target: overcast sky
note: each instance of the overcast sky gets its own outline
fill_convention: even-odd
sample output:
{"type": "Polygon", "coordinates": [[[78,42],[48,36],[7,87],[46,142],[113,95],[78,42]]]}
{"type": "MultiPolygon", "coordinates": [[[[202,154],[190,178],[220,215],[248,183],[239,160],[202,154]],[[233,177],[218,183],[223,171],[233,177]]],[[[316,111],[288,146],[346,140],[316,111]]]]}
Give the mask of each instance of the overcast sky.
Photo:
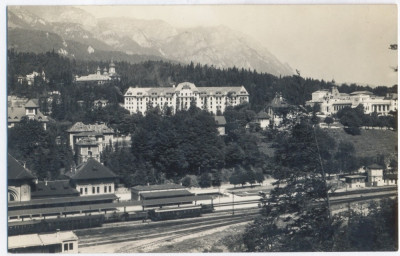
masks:
{"type": "Polygon", "coordinates": [[[287,62],[292,68],[300,70],[302,76],[328,80],[334,79],[338,82],[354,82],[373,85],[386,85],[390,86],[397,83],[397,74],[390,68],[397,66],[397,52],[388,49],[390,44],[397,42],[397,5],[230,5],[218,5],[194,6],[172,5],[165,6],[87,6],[82,8],[97,17],[123,16],[141,19],[158,19],[163,20],[176,27],[211,26],[224,25],[253,37],[261,43],[283,62],[287,62]]]}

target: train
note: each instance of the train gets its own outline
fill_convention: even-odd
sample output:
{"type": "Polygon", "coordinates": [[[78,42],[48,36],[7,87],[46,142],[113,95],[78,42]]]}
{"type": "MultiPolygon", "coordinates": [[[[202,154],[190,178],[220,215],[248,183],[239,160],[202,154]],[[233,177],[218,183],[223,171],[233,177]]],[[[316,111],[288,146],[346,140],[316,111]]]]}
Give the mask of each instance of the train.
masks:
{"type": "Polygon", "coordinates": [[[198,206],[167,208],[155,208],[144,211],[130,212],[114,212],[105,214],[101,214],[81,216],[60,217],[48,219],[23,221],[21,222],[17,221],[8,223],[8,235],[11,236],[15,235],[52,232],[59,230],[71,230],[96,227],[101,227],[105,223],[140,220],[145,220],[149,219],[155,221],[174,219],[193,217],[199,217],[203,213],[211,213],[215,209],[210,205],[200,205],[198,206]]]}
{"type": "Polygon", "coordinates": [[[8,235],[10,236],[24,234],[44,233],[49,232],[54,232],[58,230],[71,230],[85,228],[100,227],[104,222],[106,216],[99,214],[101,215],[90,215],[84,216],[66,217],[62,218],[62,217],[50,219],[36,220],[17,222],[12,222],[8,223],[8,235]]]}

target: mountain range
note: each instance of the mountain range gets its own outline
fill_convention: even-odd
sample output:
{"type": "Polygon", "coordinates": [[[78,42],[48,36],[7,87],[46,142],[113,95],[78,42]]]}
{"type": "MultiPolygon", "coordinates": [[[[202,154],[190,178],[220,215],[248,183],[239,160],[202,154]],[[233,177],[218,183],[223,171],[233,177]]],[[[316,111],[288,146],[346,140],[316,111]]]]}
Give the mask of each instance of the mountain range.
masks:
{"type": "Polygon", "coordinates": [[[147,60],[162,60],[188,64],[189,62],[211,65],[218,68],[236,67],[264,72],[276,75],[293,75],[293,70],[289,65],[281,63],[275,56],[259,43],[245,35],[223,26],[208,27],[176,28],[161,20],[145,20],[123,17],[117,17],[97,18],[82,9],[66,6],[21,6],[17,7],[8,7],[8,47],[18,51],[31,52],[44,52],[53,50],[67,57],[85,60],[106,60],[127,61],[135,63],[147,60]]]}

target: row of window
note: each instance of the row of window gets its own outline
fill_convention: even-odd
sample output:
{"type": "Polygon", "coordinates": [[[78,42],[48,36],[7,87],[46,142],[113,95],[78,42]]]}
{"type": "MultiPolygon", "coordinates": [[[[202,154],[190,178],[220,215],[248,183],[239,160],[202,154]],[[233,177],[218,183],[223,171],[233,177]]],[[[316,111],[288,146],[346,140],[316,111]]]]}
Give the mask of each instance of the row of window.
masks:
{"type": "MultiPolygon", "coordinates": [[[[96,191],[98,195],[100,192],[100,186],[95,187],[94,185],[92,188],[92,194],[96,194],[96,191]]],[[[103,188],[104,193],[112,193],[112,186],[104,186],[104,190],[103,188]],[[108,187],[108,191],[107,189],[108,187]]],[[[82,195],[84,191],[84,194],[88,194],[88,188],[86,187],[84,188],[80,188],[80,194],[82,195]]]]}
{"type": "Polygon", "coordinates": [[[73,246],[74,248],[73,243],[65,243],[64,246],[64,251],[66,251],[73,250],[73,246]]]}

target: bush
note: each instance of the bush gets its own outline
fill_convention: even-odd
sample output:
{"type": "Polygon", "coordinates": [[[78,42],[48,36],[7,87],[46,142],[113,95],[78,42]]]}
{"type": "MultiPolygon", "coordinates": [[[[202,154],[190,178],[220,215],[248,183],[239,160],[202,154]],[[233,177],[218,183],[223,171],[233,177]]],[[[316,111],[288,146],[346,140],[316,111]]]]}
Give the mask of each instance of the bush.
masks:
{"type": "Polygon", "coordinates": [[[344,131],[347,133],[351,135],[360,135],[361,133],[361,132],[360,128],[355,126],[350,126],[352,127],[346,127],[345,126],[344,131]]]}

